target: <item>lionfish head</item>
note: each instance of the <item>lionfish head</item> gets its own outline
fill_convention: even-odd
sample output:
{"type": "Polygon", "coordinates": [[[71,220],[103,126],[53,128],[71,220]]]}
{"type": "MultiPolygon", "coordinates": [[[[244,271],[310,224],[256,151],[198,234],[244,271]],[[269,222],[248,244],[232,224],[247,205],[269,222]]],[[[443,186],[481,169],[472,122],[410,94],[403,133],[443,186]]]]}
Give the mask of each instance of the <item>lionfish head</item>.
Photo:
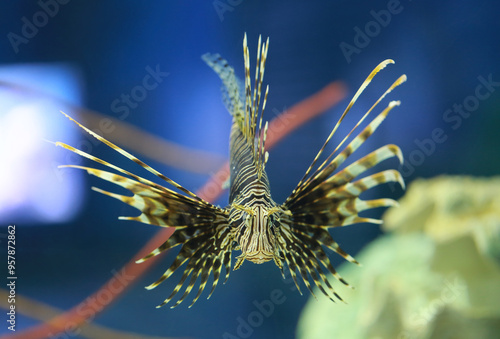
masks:
{"type": "Polygon", "coordinates": [[[237,259],[234,269],[238,269],[242,264],[245,259],[255,263],[260,264],[272,260],[281,268],[281,262],[277,246],[276,238],[277,222],[277,216],[282,209],[278,207],[268,207],[260,205],[252,208],[247,207],[243,209],[243,221],[240,225],[235,239],[239,245],[242,253],[237,259]]]}

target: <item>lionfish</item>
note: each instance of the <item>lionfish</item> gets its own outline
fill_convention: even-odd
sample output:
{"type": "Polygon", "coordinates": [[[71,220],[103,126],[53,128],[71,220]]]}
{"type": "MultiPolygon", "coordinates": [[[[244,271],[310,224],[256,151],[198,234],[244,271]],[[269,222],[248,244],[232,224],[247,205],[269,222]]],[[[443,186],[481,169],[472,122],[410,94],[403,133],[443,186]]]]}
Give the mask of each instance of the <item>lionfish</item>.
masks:
{"type": "Polygon", "coordinates": [[[200,281],[197,293],[189,307],[195,303],[205,288],[209,278],[213,274],[212,288],[207,299],[211,296],[219,280],[224,265],[226,282],[230,272],[233,251],[241,251],[232,269],[237,270],[246,260],[259,264],[272,260],[279,268],[284,278],[286,264],[300,294],[298,277],[302,279],[309,291],[314,295],[311,280],[324,295],[335,301],[327,291],[341,301],[326,276],[327,271],[343,284],[350,286],[334,269],[325,251],[329,249],[352,263],[359,264],[354,258],[339,247],[328,232],[329,228],[360,223],[382,223],[377,219],[361,217],[357,213],[370,209],[397,205],[396,201],[386,198],[371,200],[359,199],[360,194],[383,183],[398,182],[404,189],[404,182],[398,170],[390,169],[355,180],[361,174],[388,158],[396,157],[403,161],[402,152],[397,145],[386,145],[372,152],[335,173],[336,169],[371,136],[399,101],[392,101],[340,152],[334,156],[347,139],[387,94],[406,80],[405,74],[398,78],[364,115],[350,132],[320,165],[315,166],[340,124],[359,96],[378,72],[393,61],[389,59],[382,62],[372,71],[355,94],[302,178],[283,204],[278,204],[271,198],[270,185],[265,168],[268,158],[265,148],[267,122],[263,125],[262,117],[269,89],[268,85],[262,97],[262,87],[269,43],[269,37],[265,43],[259,38],[253,89],[251,83],[249,50],[245,33],[243,43],[245,76],[243,85],[235,75],[234,69],[218,54],[206,54],[201,57],[218,75],[222,81],[223,100],[233,119],[230,135],[230,157],[229,204],[223,208],[213,205],[149,166],[134,156],[65,115],[84,130],[119,153],[165,181],[171,188],[162,186],[61,142],[55,144],[123,174],[129,177],[94,168],[72,165],[62,166],[82,169],[91,174],[125,188],[131,192],[133,196],[121,195],[93,187],[95,191],[117,199],[139,210],[141,215],[118,218],[165,227],[175,227],[175,232],[162,245],[136,263],[142,262],[180,244],[180,251],[171,265],[157,281],[146,287],[151,290],[167,279],[182,266],[186,264],[182,277],[169,296],[157,308],[169,303],[190,278],[183,294],[171,308],[180,304],[190,293],[199,277],[200,281]]]}

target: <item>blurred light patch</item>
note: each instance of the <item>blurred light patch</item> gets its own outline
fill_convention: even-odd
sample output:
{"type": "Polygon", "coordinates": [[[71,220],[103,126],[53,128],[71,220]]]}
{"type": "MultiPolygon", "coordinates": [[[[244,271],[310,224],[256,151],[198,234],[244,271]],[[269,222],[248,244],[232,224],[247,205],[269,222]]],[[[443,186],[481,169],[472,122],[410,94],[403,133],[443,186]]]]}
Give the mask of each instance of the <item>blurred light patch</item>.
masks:
{"type": "Polygon", "coordinates": [[[72,129],[59,111],[62,110],[75,115],[68,107],[68,103],[80,105],[81,84],[77,70],[67,64],[8,65],[0,67],[0,153],[0,177],[2,181],[0,192],[0,224],[15,224],[38,225],[68,221],[79,211],[84,197],[83,188],[83,174],[79,171],[69,171],[57,168],[58,165],[67,164],[75,160],[66,152],[48,141],[63,141],[74,145],[81,136],[76,129],[72,129]]]}

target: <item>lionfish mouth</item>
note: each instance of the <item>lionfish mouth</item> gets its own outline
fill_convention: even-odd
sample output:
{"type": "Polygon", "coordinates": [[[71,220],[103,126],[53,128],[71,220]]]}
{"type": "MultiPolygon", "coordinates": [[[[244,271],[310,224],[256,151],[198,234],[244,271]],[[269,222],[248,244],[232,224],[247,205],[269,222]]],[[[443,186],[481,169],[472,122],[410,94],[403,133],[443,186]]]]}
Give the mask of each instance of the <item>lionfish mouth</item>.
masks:
{"type": "Polygon", "coordinates": [[[268,261],[272,260],[274,258],[274,254],[269,252],[251,252],[246,255],[245,258],[246,259],[257,264],[261,264],[268,261]]]}

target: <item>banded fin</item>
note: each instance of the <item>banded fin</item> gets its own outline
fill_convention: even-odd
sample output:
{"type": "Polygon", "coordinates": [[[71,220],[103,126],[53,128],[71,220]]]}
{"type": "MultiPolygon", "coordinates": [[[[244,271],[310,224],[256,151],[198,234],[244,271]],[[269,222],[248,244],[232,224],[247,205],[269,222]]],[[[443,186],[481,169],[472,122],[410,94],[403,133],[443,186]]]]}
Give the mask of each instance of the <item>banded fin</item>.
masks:
{"type": "Polygon", "coordinates": [[[317,189],[327,189],[331,183],[337,181],[337,175],[344,177],[348,176],[351,170],[357,175],[361,174],[361,163],[366,165],[365,171],[381,162],[391,156],[397,156],[400,160],[402,159],[401,150],[395,145],[384,147],[389,147],[389,153],[386,151],[373,152],[349,166],[349,167],[328,179],[337,168],[343,164],[345,160],[359,148],[376,130],[385,119],[392,108],[399,105],[400,101],[391,101],[389,105],[360,132],[349,144],[345,149],[341,152],[323,168],[318,168],[315,173],[297,187],[285,203],[291,206],[306,198],[317,189]]]}
{"type": "MultiPolygon", "coordinates": [[[[379,64],[370,74],[365,80],[352,99],[327,138],[325,142],[317,154],[301,180],[299,182],[295,190],[293,191],[291,196],[298,194],[298,190],[305,186],[304,183],[308,178],[316,163],[319,159],[343,120],[365,88],[368,86],[378,72],[390,64],[394,64],[394,60],[388,59],[379,64]]],[[[404,83],[407,79],[406,75],[402,75],[387,89],[371,107],[363,116],[348,134],[343,139],[331,153],[316,170],[315,173],[318,173],[330,160],[333,155],[341,148],[344,143],[350,136],[360,125],[372,111],[383,99],[388,94],[395,88],[404,83]]],[[[393,107],[401,103],[397,101],[392,101],[387,108],[384,118],[393,107]]]]}
{"type": "Polygon", "coordinates": [[[130,191],[132,195],[122,195],[94,187],[93,190],[119,200],[137,209],[142,213],[138,216],[119,217],[123,220],[132,220],[165,227],[175,227],[176,229],[170,238],[159,247],[136,263],[140,263],[167,250],[180,245],[180,251],[174,261],[161,277],[147,288],[154,288],[173,274],[178,269],[186,263],[186,268],[181,279],[165,302],[161,306],[171,301],[184,286],[185,291],[172,307],[179,305],[191,292],[196,282],[200,279],[200,284],[191,306],[196,302],[206,286],[209,277],[212,273],[214,278],[209,296],[210,297],[218,283],[223,262],[225,267],[227,280],[231,267],[232,237],[231,230],[228,223],[228,211],[208,203],[172,180],[161,174],[127,152],[86,128],[65,114],[70,119],[87,132],[113,149],[164,180],[180,192],[164,187],[87,153],[59,141],[55,145],[63,147],[81,156],[128,176],[128,177],[107,171],[89,167],[72,165],[59,166],[85,170],[90,174],[120,186],[130,191]],[[185,284],[187,277],[190,277],[189,283],[185,284]]]}
{"type": "Polygon", "coordinates": [[[220,54],[215,54],[207,53],[202,55],[202,59],[208,65],[217,73],[223,84],[221,89],[223,97],[223,101],[230,114],[238,121],[243,120],[245,112],[243,99],[244,97],[244,86],[241,81],[235,76],[234,68],[229,65],[227,61],[220,56],[220,54]]]}
{"type": "MultiPolygon", "coordinates": [[[[140,160],[131,154],[122,149],[84,126],[74,119],[62,111],[60,112],[70,120],[76,124],[82,129],[98,140],[102,142],[114,150],[142,167],[165,181],[169,184],[195,199],[200,201],[204,201],[195,194],[169,178],[157,171],[140,160]]],[[[89,159],[104,164],[109,167],[113,168],[129,175],[136,177],[138,177],[117,167],[103,161],[84,152],[78,150],[66,144],[57,141],[56,146],[61,146],[89,159]]]]}
{"type": "Polygon", "coordinates": [[[328,228],[349,225],[357,223],[369,223],[380,224],[381,220],[359,216],[358,213],[375,208],[397,206],[397,201],[386,198],[363,200],[359,197],[362,193],[378,185],[389,182],[399,182],[404,189],[403,177],[395,170],[387,170],[355,180],[358,176],[387,159],[396,157],[403,162],[401,150],[396,145],[385,145],[347,166],[339,172],[334,173],[376,130],[394,107],[399,105],[400,101],[392,101],[360,132],[356,135],[342,151],[338,152],[346,141],[377,106],[386,95],[406,80],[406,76],[402,75],[383,93],[321,164],[316,168],[316,164],[346,115],[361,94],[379,71],[394,62],[388,59],[378,65],[365,80],[350,102],[311,164],[303,177],[282,206],[287,213],[281,219],[281,227],[277,241],[280,247],[279,251],[288,265],[292,277],[300,292],[297,276],[301,277],[307,288],[312,292],[312,282],[325,295],[332,299],[331,294],[337,299],[342,300],[329,283],[324,270],[333,275],[337,280],[350,287],[347,283],[334,269],[323,247],[335,252],[348,261],[360,265],[357,261],[337,244],[328,232],[328,228]]]}
{"type": "Polygon", "coordinates": [[[268,123],[263,124],[263,114],[266,105],[269,88],[268,85],[262,97],[262,90],[265,67],[268,52],[269,38],[263,43],[260,35],[259,37],[255,73],[252,89],[249,49],[247,43],[247,37],[245,33],[243,43],[245,74],[243,88],[239,79],[235,76],[234,69],[218,54],[206,54],[201,57],[219,76],[223,83],[223,87],[224,101],[234,120],[239,130],[245,139],[251,153],[260,178],[264,172],[264,168],[268,155],[265,151],[265,143],[268,123]]]}

